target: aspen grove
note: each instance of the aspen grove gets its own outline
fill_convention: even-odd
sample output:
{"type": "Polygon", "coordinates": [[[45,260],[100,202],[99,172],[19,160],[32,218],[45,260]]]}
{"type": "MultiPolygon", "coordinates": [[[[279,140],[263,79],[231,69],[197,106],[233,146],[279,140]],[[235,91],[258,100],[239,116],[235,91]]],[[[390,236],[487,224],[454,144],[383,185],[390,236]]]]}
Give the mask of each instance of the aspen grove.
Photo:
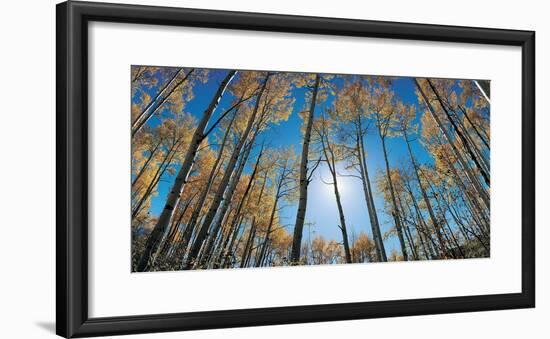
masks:
{"type": "Polygon", "coordinates": [[[212,69],[141,66],[131,66],[131,243],[133,272],[201,269],[264,267],[296,265],[366,263],[490,257],[490,81],[471,80],[212,69]]]}

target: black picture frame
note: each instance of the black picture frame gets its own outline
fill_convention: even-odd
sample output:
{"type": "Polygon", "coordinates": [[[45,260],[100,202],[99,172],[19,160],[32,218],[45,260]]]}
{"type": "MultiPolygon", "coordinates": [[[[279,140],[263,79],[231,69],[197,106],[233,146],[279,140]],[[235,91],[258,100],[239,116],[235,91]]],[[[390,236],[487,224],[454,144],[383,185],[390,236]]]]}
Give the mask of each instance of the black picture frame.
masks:
{"type": "Polygon", "coordinates": [[[57,79],[56,92],[56,172],[56,333],[65,337],[77,337],[202,329],[358,319],[535,307],[535,32],[510,30],[311,17],[129,5],[69,1],[56,5],[56,75],[57,79]],[[414,40],[520,46],[522,51],[522,174],[521,293],[484,295],[388,301],[346,303],[268,308],[96,318],[88,316],[88,45],[88,23],[92,21],[182,26],[260,31],[315,34],[414,40]]]}

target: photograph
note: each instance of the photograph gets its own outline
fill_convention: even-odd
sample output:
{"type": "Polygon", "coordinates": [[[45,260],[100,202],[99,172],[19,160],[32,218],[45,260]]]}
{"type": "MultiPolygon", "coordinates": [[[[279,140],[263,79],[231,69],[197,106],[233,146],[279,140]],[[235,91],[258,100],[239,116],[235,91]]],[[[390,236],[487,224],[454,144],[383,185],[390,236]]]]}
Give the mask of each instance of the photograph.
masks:
{"type": "Polygon", "coordinates": [[[131,230],[132,272],[141,272],[310,265],[353,264],[482,258],[490,258],[490,80],[346,74],[305,73],[264,70],[241,70],[133,65],[130,70],[131,96],[131,230]]]}

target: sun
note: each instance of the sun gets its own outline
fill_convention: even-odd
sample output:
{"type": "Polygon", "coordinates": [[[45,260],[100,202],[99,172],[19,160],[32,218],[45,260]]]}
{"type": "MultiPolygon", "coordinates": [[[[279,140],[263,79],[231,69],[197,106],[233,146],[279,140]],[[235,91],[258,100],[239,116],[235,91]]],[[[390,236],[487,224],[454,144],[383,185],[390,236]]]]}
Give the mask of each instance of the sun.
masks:
{"type": "MultiPolygon", "coordinates": [[[[331,173],[327,165],[323,165],[319,167],[318,178],[320,180],[323,187],[323,191],[326,195],[328,197],[333,199],[335,194],[334,187],[334,181],[331,173]]],[[[347,178],[342,177],[337,175],[337,183],[339,194],[342,195],[347,189],[348,182],[347,178]]],[[[338,167],[336,172],[339,173],[338,167]]]]}

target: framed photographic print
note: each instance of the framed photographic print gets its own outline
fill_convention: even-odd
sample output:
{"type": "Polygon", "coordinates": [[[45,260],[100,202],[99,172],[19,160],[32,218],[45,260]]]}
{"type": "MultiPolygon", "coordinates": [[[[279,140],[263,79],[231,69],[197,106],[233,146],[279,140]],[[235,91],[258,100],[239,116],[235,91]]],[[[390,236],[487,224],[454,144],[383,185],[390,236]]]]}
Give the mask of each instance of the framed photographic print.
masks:
{"type": "Polygon", "coordinates": [[[534,125],[535,32],[204,10],[69,1],[57,5],[57,334],[74,337],[185,330],[535,307],[534,225],[534,125]]]}

